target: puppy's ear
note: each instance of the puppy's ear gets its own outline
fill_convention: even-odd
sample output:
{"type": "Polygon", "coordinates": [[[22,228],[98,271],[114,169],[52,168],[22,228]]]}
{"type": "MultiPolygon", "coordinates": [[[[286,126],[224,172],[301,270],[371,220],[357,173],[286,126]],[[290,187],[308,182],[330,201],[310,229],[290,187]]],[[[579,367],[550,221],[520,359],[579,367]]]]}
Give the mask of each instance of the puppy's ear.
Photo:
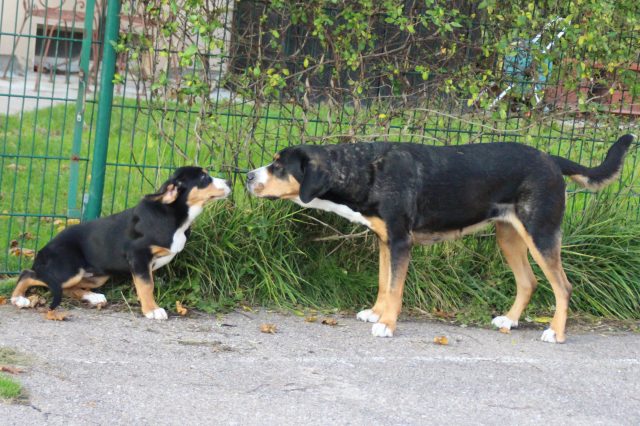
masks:
{"type": "Polygon", "coordinates": [[[177,184],[172,183],[169,181],[164,183],[161,188],[156,193],[147,195],[144,198],[150,201],[158,201],[164,204],[170,204],[176,201],[179,194],[178,189],[179,183],[177,184]]]}
{"type": "Polygon", "coordinates": [[[312,200],[321,196],[327,192],[330,188],[330,174],[328,169],[326,163],[316,158],[312,158],[307,161],[300,189],[299,197],[303,203],[308,203],[312,200]]]}

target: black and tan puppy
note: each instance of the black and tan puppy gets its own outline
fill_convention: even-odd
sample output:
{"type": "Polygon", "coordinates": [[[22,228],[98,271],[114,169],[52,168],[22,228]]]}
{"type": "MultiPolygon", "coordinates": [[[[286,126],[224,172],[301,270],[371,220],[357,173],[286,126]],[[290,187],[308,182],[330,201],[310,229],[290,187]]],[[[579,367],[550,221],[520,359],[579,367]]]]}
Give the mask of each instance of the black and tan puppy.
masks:
{"type": "Polygon", "coordinates": [[[32,269],[22,272],[11,298],[12,303],[20,308],[29,306],[29,301],[25,296],[27,289],[33,286],[47,286],[53,295],[50,309],[54,309],[60,304],[63,294],[87,301],[93,305],[106,303],[105,295],[94,293],[90,290],[101,286],[113,275],[131,272],[143,314],[149,319],[167,319],[167,313],[156,304],[153,295],[153,271],[167,264],[184,248],[191,225],[208,201],[227,197],[231,190],[226,181],[209,176],[205,170],[199,167],[181,167],[161,187],[157,193],[144,196],[137,206],[116,214],[67,228],[51,240],[36,256],[32,269]]]}
{"type": "Polygon", "coordinates": [[[379,290],[374,306],[357,314],[358,319],[375,323],[372,328],[373,336],[393,336],[401,308],[403,290],[412,245],[433,243],[456,238],[474,231],[491,222],[495,223],[498,243],[515,275],[517,294],[512,308],[503,316],[494,318],[493,324],[499,328],[515,327],[537,284],[527,257],[528,251],[539,265],[552,286],[556,300],[556,311],[550,326],[541,336],[545,342],[564,342],[568,305],[572,289],[561,265],[561,223],[565,207],[565,174],[586,188],[598,189],[610,183],[620,172],[625,154],[633,140],[633,135],[624,135],[612,146],[602,164],[594,168],[588,168],[563,158],[547,154],[528,146],[514,143],[499,143],[438,147],[406,143],[362,143],[321,146],[299,146],[287,148],[276,154],[272,163],[247,173],[248,191],[259,197],[289,199],[303,206],[332,212],[368,227],[379,236],[379,290]]]}

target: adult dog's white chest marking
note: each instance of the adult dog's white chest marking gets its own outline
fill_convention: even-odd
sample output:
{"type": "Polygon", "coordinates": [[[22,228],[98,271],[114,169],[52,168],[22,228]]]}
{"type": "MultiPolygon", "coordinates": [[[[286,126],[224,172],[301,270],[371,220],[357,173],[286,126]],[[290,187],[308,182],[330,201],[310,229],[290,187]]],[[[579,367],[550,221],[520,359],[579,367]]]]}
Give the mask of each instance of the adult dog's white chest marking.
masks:
{"type": "Polygon", "coordinates": [[[185,232],[196,218],[202,211],[202,206],[193,206],[189,208],[187,219],[185,221],[174,233],[170,250],[171,254],[156,258],[152,263],[152,270],[155,270],[169,263],[179,252],[183,250],[187,240],[185,232]]]}
{"type": "Polygon", "coordinates": [[[295,203],[307,208],[313,208],[335,213],[336,214],[347,219],[352,222],[362,224],[370,228],[371,228],[371,222],[360,213],[353,210],[347,206],[316,198],[307,203],[302,202],[299,197],[297,197],[292,199],[295,203]]]}

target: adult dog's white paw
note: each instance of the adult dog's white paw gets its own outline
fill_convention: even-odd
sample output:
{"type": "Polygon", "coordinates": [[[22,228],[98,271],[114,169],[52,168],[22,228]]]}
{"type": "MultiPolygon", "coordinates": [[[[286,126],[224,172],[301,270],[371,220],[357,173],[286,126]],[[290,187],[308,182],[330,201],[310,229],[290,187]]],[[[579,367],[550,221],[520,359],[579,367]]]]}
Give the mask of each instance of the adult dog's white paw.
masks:
{"type": "Polygon", "coordinates": [[[20,308],[26,308],[30,307],[30,300],[27,298],[22,296],[18,296],[16,297],[12,297],[11,299],[11,303],[17,307],[20,308]]]}
{"type": "Polygon", "coordinates": [[[499,316],[492,319],[491,324],[497,328],[504,328],[508,329],[515,328],[518,326],[518,321],[513,321],[507,317],[505,316],[499,316]]]}
{"type": "Polygon", "coordinates": [[[357,319],[366,322],[370,322],[375,323],[379,320],[380,316],[380,315],[376,314],[372,309],[361,310],[357,315],[357,319]]]}
{"type": "Polygon", "coordinates": [[[145,317],[151,319],[162,320],[166,320],[168,317],[166,311],[162,308],[157,308],[145,314],[145,317]]]}
{"type": "Polygon", "coordinates": [[[393,331],[383,323],[375,323],[372,327],[372,335],[376,337],[392,337],[393,335],[393,331]]]}
{"type": "Polygon", "coordinates": [[[544,342],[553,343],[557,343],[555,331],[550,328],[546,329],[543,333],[540,339],[544,342]]]}
{"type": "Polygon", "coordinates": [[[90,292],[88,293],[87,293],[82,296],[82,300],[86,301],[90,304],[94,306],[106,304],[107,301],[105,296],[102,294],[90,292]]]}

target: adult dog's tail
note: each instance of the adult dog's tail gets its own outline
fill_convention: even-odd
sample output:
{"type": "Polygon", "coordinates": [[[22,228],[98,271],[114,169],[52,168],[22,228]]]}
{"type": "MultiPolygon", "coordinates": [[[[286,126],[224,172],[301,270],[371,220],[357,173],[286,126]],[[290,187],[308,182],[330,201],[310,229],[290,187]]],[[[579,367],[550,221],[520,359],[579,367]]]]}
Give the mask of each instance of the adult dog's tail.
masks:
{"type": "Polygon", "coordinates": [[[573,181],[586,188],[592,190],[598,190],[608,185],[618,177],[626,154],[631,144],[635,138],[633,134],[628,134],[619,138],[608,151],[604,161],[599,166],[591,168],[586,167],[567,159],[557,156],[551,156],[560,168],[563,174],[569,176],[573,181]]]}

